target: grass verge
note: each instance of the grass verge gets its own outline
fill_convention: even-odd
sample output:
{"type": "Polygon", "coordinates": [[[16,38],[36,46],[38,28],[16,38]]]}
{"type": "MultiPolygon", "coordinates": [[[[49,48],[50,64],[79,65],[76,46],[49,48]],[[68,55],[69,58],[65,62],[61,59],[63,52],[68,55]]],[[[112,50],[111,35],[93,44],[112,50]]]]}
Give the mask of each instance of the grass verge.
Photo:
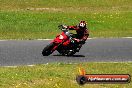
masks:
{"type": "Polygon", "coordinates": [[[126,84],[87,84],[83,86],[80,86],[76,83],[75,78],[79,73],[78,70],[79,64],[82,64],[82,66],[86,71],[89,74],[128,74],[132,75],[132,63],[130,62],[120,62],[122,63],[117,62],[115,63],[105,62],[101,63],[94,62],[90,63],[78,63],[74,64],[62,63],[53,63],[41,65],[30,66],[26,66],[8,67],[0,67],[0,87],[3,88],[69,88],[91,88],[131,88],[132,84],[132,83],[126,84]]]}
{"type": "Polygon", "coordinates": [[[38,12],[32,12],[28,11],[20,12],[18,11],[14,12],[7,12],[4,11],[0,12],[0,35],[0,39],[38,39],[53,38],[58,34],[61,32],[57,27],[59,24],[74,25],[78,24],[79,20],[86,20],[88,23],[88,27],[90,31],[90,37],[128,37],[132,35],[132,29],[131,21],[132,23],[131,17],[132,19],[132,14],[131,12],[121,13],[66,13],[58,12],[60,13],[38,12]]]}
{"type": "Polygon", "coordinates": [[[8,0],[1,0],[0,3],[0,39],[37,39],[54,38],[57,34],[61,32],[57,27],[60,24],[72,25],[76,25],[81,20],[86,20],[88,23],[88,27],[90,31],[90,37],[127,37],[132,36],[132,0],[80,0],[59,0],[55,1],[51,0],[46,1],[44,0],[15,0],[10,1],[8,0]]]}

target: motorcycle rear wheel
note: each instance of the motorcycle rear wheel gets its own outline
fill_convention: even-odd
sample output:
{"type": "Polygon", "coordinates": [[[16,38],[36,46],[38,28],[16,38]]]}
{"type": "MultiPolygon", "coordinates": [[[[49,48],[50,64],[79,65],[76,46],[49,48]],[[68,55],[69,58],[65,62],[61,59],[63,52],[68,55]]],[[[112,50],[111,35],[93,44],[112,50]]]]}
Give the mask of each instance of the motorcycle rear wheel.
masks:
{"type": "Polygon", "coordinates": [[[65,54],[67,55],[65,56],[72,56],[77,52],[69,52],[65,54]]]}
{"type": "Polygon", "coordinates": [[[57,50],[61,55],[66,56],[72,56],[77,52],[73,52],[69,51],[68,53],[68,50],[57,50]]]}

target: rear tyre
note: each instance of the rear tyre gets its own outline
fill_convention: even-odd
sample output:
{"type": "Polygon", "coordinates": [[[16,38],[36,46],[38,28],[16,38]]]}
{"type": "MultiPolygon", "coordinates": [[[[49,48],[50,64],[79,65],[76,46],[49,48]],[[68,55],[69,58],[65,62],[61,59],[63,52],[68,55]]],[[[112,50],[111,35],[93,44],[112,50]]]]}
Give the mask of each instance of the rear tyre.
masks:
{"type": "Polygon", "coordinates": [[[44,56],[47,56],[53,53],[52,52],[51,50],[53,49],[54,46],[54,43],[51,43],[45,47],[42,52],[43,57],[44,56]]]}
{"type": "Polygon", "coordinates": [[[57,50],[61,55],[66,56],[72,56],[77,52],[66,50],[57,50]]]}
{"type": "Polygon", "coordinates": [[[67,52],[66,56],[72,56],[77,52],[72,51],[68,51],[70,52],[67,52]]]}

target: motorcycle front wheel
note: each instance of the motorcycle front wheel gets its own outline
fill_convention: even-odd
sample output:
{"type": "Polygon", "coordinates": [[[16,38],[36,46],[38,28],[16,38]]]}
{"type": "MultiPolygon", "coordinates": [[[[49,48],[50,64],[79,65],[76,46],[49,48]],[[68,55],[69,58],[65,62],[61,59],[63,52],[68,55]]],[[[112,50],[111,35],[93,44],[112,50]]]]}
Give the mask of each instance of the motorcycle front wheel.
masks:
{"type": "Polygon", "coordinates": [[[42,52],[43,57],[44,56],[47,56],[51,54],[52,54],[52,50],[54,46],[54,43],[51,43],[45,47],[42,52]]]}

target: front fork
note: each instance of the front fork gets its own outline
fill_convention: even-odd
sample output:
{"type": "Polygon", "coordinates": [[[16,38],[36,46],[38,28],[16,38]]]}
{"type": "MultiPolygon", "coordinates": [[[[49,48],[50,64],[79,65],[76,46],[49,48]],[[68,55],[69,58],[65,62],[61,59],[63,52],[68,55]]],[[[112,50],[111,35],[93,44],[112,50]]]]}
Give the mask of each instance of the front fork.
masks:
{"type": "Polygon", "coordinates": [[[57,51],[57,49],[60,45],[64,43],[64,41],[63,39],[61,43],[60,43],[53,41],[55,42],[53,42],[55,46],[53,47],[52,51],[53,53],[56,49],[57,51]]]}

